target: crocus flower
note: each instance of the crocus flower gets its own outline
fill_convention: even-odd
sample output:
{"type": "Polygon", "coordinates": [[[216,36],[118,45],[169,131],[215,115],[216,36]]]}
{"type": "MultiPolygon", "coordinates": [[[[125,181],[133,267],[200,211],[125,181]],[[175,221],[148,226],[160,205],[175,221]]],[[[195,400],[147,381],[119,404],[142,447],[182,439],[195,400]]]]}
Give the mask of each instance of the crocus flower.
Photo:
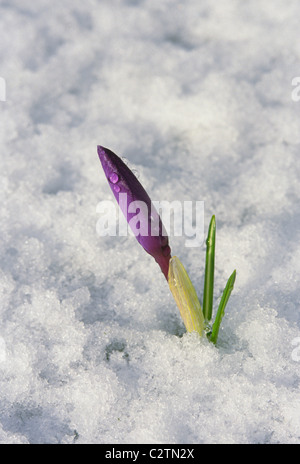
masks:
{"type": "Polygon", "coordinates": [[[159,265],[166,279],[168,280],[169,263],[171,255],[171,251],[168,238],[160,217],[155,208],[149,196],[137,178],[124,162],[114,153],[110,150],[98,145],[98,154],[106,177],[113,193],[129,225],[133,231],[138,241],[142,246],[156,261],[159,265]],[[138,216],[139,228],[135,221],[138,216]],[[137,215],[137,208],[139,211],[137,215]]]}
{"type": "MultiPolygon", "coordinates": [[[[208,238],[206,242],[207,246],[206,266],[204,290],[205,297],[204,302],[204,315],[195,289],[183,265],[176,256],[172,257],[168,238],[160,217],[156,210],[147,193],[134,174],[122,160],[110,150],[98,145],[98,154],[106,177],[113,193],[127,221],[138,241],[146,251],[156,260],[168,282],[169,287],[176,302],[185,325],[188,332],[197,332],[201,335],[209,328],[209,324],[212,314],[212,306],[214,271],[215,225],[215,218],[213,215],[209,229],[208,238]]],[[[206,331],[211,342],[216,343],[219,331],[220,324],[224,314],[225,308],[234,285],[236,272],[234,271],[228,280],[221,299],[214,324],[211,331],[206,331]]]]}

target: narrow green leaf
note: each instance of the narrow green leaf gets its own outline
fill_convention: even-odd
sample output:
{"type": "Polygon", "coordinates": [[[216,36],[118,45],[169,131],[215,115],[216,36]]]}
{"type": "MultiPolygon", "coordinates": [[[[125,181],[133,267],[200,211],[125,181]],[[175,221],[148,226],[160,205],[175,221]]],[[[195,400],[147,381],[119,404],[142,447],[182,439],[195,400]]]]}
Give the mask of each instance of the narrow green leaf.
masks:
{"type": "Polygon", "coordinates": [[[203,304],[203,314],[206,321],[210,321],[212,316],[213,304],[214,277],[215,255],[215,247],[216,227],[215,216],[213,215],[210,222],[206,244],[206,254],[205,277],[204,281],[203,304]]]}
{"type": "Polygon", "coordinates": [[[218,309],[215,321],[214,322],[212,329],[212,333],[210,337],[210,340],[214,343],[218,342],[217,341],[220,325],[225,312],[225,309],[229,299],[234,286],[236,275],[236,269],[229,278],[227,282],[226,286],[223,292],[222,296],[218,309]]]}

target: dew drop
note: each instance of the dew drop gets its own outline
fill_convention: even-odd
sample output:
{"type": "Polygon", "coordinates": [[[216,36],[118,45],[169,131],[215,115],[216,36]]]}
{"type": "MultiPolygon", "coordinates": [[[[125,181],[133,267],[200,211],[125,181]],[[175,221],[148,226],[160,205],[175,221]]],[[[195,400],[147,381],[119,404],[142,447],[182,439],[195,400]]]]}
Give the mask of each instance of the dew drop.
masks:
{"type": "Polygon", "coordinates": [[[114,191],[118,193],[120,192],[120,187],[118,185],[114,185],[114,191]]]}
{"type": "Polygon", "coordinates": [[[115,184],[119,181],[119,177],[117,173],[114,172],[110,175],[109,180],[114,184],[115,184]]]}

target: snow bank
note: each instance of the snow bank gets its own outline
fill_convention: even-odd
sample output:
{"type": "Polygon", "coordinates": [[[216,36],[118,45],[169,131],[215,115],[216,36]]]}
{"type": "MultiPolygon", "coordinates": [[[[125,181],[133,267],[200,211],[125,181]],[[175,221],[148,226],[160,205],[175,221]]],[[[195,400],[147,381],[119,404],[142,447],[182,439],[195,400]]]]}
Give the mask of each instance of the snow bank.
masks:
{"type": "MultiPolygon", "coordinates": [[[[1,3],[0,75],[6,84],[6,100],[0,102],[1,241],[0,250],[0,442],[6,443],[300,443],[299,371],[300,367],[299,329],[300,225],[299,200],[299,104],[292,96],[292,79],[299,75],[298,19],[300,11],[298,1],[249,2],[234,0],[227,2],[159,0],[108,0],[64,1],[57,6],[48,0],[33,3],[28,0],[13,0],[1,3]],[[212,214],[217,218],[216,295],[218,299],[231,271],[237,268],[237,279],[220,332],[218,348],[192,334],[186,334],[176,306],[158,266],[131,237],[99,237],[96,232],[98,202],[112,198],[97,157],[97,143],[110,148],[120,155],[126,156],[153,200],[205,200],[206,228],[212,214]]],[[[201,298],[205,248],[185,248],[183,237],[171,237],[172,250],[184,263],[201,298]]]]}

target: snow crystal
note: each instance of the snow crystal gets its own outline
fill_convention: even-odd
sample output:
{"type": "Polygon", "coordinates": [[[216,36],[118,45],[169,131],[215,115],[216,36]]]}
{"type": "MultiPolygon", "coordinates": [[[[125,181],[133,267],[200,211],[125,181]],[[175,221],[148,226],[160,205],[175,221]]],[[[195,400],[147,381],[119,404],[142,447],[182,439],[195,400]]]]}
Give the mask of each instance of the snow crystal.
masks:
{"type": "MultiPolygon", "coordinates": [[[[0,302],[0,443],[300,443],[299,375],[300,303],[298,288],[300,273],[299,226],[300,222],[299,101],[292,100],[293,79],[299,75],[299,3],[295,0],[266,2],[235,0],[228,2],[157,0],[108,0],[64,1],[57,6],[49,1],[13,0],[1,3],[0,79],[5,85],[5,98],[0,99],[0,181],[1,185],[0,302]],[[193,334],[187,334],[165,280],[157,265],[131,237],[99,237],[96,231],[99,201],[113,200],[97,156],[97,144],[105,145],[128,160],[153,200],[205,201],[205,228],[214,213],[217,223],[215,307],[231,271],[237,270],[236,284],[222,324],[217,347],[193,334]]],[[[201,298],[206,248],[186,248],[184,237],[170,237],[172,251],[183,261],[201,298]]]]}

